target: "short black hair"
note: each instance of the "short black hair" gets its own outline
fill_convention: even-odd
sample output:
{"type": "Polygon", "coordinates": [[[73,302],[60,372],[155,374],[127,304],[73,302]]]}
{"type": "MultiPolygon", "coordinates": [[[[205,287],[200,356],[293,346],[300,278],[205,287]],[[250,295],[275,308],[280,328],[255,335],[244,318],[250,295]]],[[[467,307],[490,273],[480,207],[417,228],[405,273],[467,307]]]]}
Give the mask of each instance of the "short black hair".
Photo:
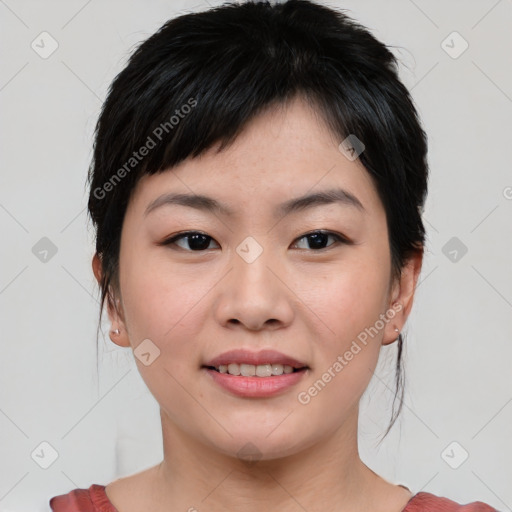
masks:
{"type": "MultiPolygon", "coordinates": [[[[115,308],[115,295],[118,291],[120,238],[125,212],[133,190],[141,177],[165,171],[189,157],[196,157],[220,141],[219,152],[230,145],[254,116],[299,96],[315,108],[340,142],[353,135],[365,145],[359,158],[372,179],[386,212],[393,276],[399,277],[405,262],[414,252],[423,251],[425,231],[421,216],[426,198],[428,177],[427,138],[409,92],[399,79],[397,59],[387,47],[345,13],[307,0],[289,0],[281,3],[264,1],[230,2],[202,12],[184,14],[170,20],[135,49],[126,66],[116,77],[110,87],[95,129],[94,151],[88,177],[90,188],[88,209],[96,231],[96,251],[102,263],[100,323],[105,299],[115,308]]],[[[396,366],[396,387],[391,422],[384,436],[389,432],[402,408],[404,392],[401,358],[404,339],[399,334],[396,366]],[[396,415],[394,404],[400,389],[400,404],[396,415]]]]}

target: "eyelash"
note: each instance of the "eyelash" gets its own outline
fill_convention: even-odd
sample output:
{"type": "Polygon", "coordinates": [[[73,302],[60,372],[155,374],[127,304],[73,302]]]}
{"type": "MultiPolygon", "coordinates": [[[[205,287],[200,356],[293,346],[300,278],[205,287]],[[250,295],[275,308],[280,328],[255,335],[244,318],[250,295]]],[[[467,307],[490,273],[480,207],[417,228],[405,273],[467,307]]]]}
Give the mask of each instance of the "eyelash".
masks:
{"type": "MultiPolygon", "coordinates": [[[[324,230],[315,230],[310,232],[306,233],[295,239],[296,242],[313,235],[319,234],[334,237],[338,243],[350,245],[353,243],[345,237],[338,233],[324,230]]],[[[174,245],[176,241],[185,238],[187,238],[193,235],[201,235],[214,241],[214,239],[205,233],[197,231],[186,231],[163,241],[159,245],[167,246],[174,245]]],[[[310,249],[314,252],[322,252],[327,250],[337,244],[332,244],[328,246],[320,249],[310,249]]],[[[187,252],[204,252],[207,250],[191,250],[180,248],[187,252]]],[[[298,250],[304,250],[303,248],[298,250]]]]}

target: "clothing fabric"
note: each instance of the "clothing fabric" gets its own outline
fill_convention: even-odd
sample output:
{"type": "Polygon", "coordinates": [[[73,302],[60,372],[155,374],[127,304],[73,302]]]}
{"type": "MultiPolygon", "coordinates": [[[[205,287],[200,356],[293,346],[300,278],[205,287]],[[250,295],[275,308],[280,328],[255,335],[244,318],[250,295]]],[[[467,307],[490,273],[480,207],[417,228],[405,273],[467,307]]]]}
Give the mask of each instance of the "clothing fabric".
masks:
{"type": "MultiPolygon", "coordinates": [[[[66,494],[57,496],[50,499],[49,504],[53,512],[119,512],[110,501],[105,492],[105,485],[93,484],[87,489],[75,489],[66,494]]],[[[439,497],[433,494],[426,492],[418,492],[411,498],[402,512],[498,512],[496,509],[482,502],[478,501],[467,504],[460,504],[447,498],[439,497]]]]}

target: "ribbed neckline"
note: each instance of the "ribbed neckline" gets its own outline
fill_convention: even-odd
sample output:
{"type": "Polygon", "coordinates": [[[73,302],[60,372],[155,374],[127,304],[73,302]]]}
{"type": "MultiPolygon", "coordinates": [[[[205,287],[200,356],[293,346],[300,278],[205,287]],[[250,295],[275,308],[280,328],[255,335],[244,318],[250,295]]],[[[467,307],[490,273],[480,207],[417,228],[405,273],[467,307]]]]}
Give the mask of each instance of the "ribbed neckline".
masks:
{"type": "Polygon", "coordinates": [[[409,508],[416,503],[416,501],[424,495],[429,493],[422,492],[418,492],[412,496],[406,504],[402,511],[403,512],[407,512],[411,509],[409,508]]]}
{"type": "MultiPolygon", "coordinates": [[[[89,493],[92,502],[95,507],[101,512],[119,512],[110,501],[106,493],[105,489],[105,485],[96,484],[92,484],[89,489],[89,493]]],[[[406,504],[402,512],[408,512],[409,508],[414,502],[418,498],[429,493],[420,492],[413,495],[406,504]]],[[[402,484],[397,484],[399,485],[410,491],[410,489],[402,484]]]]}
{"type": "Polygon", "coordinates": [[[95,508],[102,512],[119,512],[114,506],[111,502],[106,494],[105,485],[96,484],[92,484],[89,488],[89,494],[92,502],[95,508]]]}
{"type": "MultiPolygon", "coordinates": [[[[402,510],[401,512],[407,512],[409,507],[418,494],[422,494],[420,493],[415,493],[417,494],[413,494],[402,510]]],[[[412,492],[408,487],[402,484],[399,484],[397,485],[409,491],[410,492],[412,492]]]]}

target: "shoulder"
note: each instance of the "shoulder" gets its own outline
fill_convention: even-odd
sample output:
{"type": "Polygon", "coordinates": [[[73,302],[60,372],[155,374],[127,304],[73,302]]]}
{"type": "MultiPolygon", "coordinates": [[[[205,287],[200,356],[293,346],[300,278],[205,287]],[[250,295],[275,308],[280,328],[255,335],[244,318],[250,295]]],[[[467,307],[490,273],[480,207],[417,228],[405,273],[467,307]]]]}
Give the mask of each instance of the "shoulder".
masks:
{"type": "Polygon", "coordinates": [[[403,512],[497,512],[496,509],[485,503],[477,501],[466,504],[460,504],[447,498],[437,496],[427,492],[419,492],[411,498],[403,512]]]}
{"type": "Polygon", "coordinates": [[[92,484],[88,489],[83,489],[77,488],[65,494],[52,497],[49,501],[50,508],[54,512],[118,512],[108,498],[105,492],[105,486],[96,484],[92,484]]]}

